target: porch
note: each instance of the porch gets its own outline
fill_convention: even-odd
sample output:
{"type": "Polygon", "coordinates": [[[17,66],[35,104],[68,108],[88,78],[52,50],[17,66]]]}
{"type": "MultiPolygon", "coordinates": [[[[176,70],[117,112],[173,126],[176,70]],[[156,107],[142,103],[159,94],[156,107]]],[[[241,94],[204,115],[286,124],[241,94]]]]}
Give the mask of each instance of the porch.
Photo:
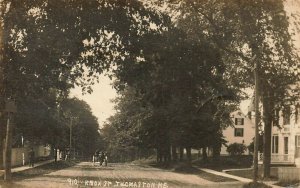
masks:
{"type": "MultiPolygon", "coordinates": [[[[271,154],[271,164],[295,164],[295,158],[293,154],[271,154]]],[[[258,153],[258,162],[259,164],[263,164],[263,153],[258,153]]]]}

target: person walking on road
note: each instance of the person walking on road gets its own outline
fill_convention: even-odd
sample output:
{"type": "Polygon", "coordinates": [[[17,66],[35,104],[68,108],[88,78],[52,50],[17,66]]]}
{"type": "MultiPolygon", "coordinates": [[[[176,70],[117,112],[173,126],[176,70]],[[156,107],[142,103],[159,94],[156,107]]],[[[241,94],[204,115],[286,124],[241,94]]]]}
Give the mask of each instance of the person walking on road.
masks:
{"type": "Polygon", "coordinates": [[[31,148],[29,152],[29,165],[30,167],[34,167],[34,158],[35,154],[33,148],[31,148]]]}
{"type": "Polygon", "coordinates": [[[104,161],[106,167],[108,162],[108,157],[106,151],[104,154],[104,161]]]}

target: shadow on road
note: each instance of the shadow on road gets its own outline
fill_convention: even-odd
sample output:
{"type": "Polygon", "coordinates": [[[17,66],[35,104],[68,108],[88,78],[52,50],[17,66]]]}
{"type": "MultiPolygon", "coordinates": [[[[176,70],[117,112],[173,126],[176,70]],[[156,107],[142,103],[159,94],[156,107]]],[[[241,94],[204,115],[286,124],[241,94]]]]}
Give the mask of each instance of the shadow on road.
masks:
{"type": "Polygon", "coordinates": [[[33,168],[28,169],[23,171],[13,173],[13,181],[24,180],[22,179],[32,178],[36,176],[40,176],[46,174],[56,171],[73,166],[77,164],[79,162],[73,161],[58,161],[56,162],[55,162],[47,164],[33,168]]]}
{"type": "Polygon", "coordinates": [[[114,170],[114,168],[109,165],[108,166],[92,165],[84,165],[80,164],[82,165],[73,166],[72,168],[73,170],[88,171],[102,170],[107,171],[114,170]]]}

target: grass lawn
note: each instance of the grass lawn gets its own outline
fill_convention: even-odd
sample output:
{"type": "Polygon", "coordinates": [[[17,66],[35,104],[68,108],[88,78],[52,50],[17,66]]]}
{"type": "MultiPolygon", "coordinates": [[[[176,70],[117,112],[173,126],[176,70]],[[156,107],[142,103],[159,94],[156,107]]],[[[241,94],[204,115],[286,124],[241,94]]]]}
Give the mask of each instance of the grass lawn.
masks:
{"type": "Polygon", "coordinates": [[[209,158],[205,161],[201,160],[195,160],[192,162],[192,166],[187,165],[187,163],[182,162],[172,163],[168,165],[158,164],[156,163],[155,158],[151,158],[147,159],[133,161],[135,162],[132,163],[137,164],[143,166],[151,166],[157,168],[165,169],[178,173],[194,174],[204,179],[215,182],[229,182],[238,181],[233,179],[221,176],[216,175],[199,170],[197,167],[213,169],[214,170],[221,171],[225,169],[233,169],[250,168],[252,164],[252,156],[246,155],[242,155],[244,156],[221,156],[219,160],[217,161],[216,161],[211,158],[209,158]]]}
{"type": "MultiPolygon", "coordinates": [[[[246,178],[251,179],[253,178],[253,169],[249,169],[245,170],[239,170],[226,172],[229,174],[230,174],[246,178]]],[[[278,176],[277,171],[278,169],[276,167],[272,167],[274,168],[271,168],[271,176],[269,180],[272,181],[276,181],[278,180],[278,176]]],[[[260,167],[258,172],[259,178],[259,180],[263,180],[262,175],[262,170],[260,167]]]]}
{"type": "Polygon", "coordinates": [[[194,174],[204,179],[214,182],[228,182],[237,181],[237,180],[221,176],[216,175],[209,173],[203,171],[198,169],[198,168],[190,166],[183,164],[181,164],[174,168],[174,172],[180,173],[193,174],[194,174]]]}
{"type": "MultiPolygon", "coordinates": [[[[199,176],[201,178],[214,182],[233,182],[238,180],[216,175],[209,173],[203,171],[198,169],[197,167],[194,167],[183,162],[181,162],[179,163],[172,164],[166,167],[158,164],[150,164],[150,166],[157,168],[163,169],[175,172],[176,173],[187,174],[191,174],[199,176]]],[[[144,165],[146,164],[142,164],[142,166],[144,165]]]]}
{"type": "Polygon", "coordinates": [[[252,164],[252,156],[248,155],[244,155],[240,156],[219,156],[221,157],[217,160],[212,159],[214,158],[209,158],[205,161],[201,159],[202,160],[197,160],[193,161],[193,164],[199,167],[203,168],[207,168],[215,170],[220,171],[227,169],[233,169],[250,168],[252,164]]]}

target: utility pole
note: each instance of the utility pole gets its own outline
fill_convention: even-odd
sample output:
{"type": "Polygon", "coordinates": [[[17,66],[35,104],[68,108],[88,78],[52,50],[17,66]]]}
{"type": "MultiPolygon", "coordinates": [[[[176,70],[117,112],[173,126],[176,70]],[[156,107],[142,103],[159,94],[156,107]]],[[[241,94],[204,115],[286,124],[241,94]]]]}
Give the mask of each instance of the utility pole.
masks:
{"type": "MultiPolygon", "coordinates": [[[[254,71],[255,83],[255,135],[254,148],[254,152],[253,169],[253,182],[257,182],[258,176],[258,156],[259,134],[258,130],[259,118],[259,85],[258,64],[256,60],[255,63],[254,71]]],[[[253,61],[255,58],[254,56],[253,61]]]]}
{"type": "Polygon", "coordinates": [[[71,150],[72,146],[72,131],[73,117],[71,117],[70,120],[70,134],[69,149],[69,159],[71,159],[71,154],[72,148],[71,150]]]}
{"type": "Polygon", "coordinates": [[[6,131],[6,135],[4,149],[4,170],[5,168],[4,179],[6,181],[10,181],[11,179],[11,146],[12,129],[11,122],[11,114],[12,113],[8,112],[7,122],[6,131]]]}
{"type": "MultiPolygon", "coordinates": [[[[0,106],[1,104],[0,111],[0,116],[3,116],[3,112],[4,100],[3,102],[4,96],[4,70],[3,72],[4,64],[4,26],[4,22],[2,18],[4,13],[4,4],[2,3],[0,3],[0,106]]],[[[0,125],[0,170],[3,166],[2,167],[3,157],[3,149],[2,151],[3,146],[4,134],[3,135],[4,130],[4,126],[1,124],[0,125]]]]}
{"type": "Polygon", "coordinates": [[[12,133],[13,129],[12,127],[11,118],[12,114],[16,112],[16,106],[14,101],[10,99],[8,101],[7,99],[5,106],[5,110],[7,113],[7,120],[6,135],[4,153],[4,169],[5,167],[4,180],[6,181],[10,181],[11,179],[11,163],[12,145],[12,133]]]}

